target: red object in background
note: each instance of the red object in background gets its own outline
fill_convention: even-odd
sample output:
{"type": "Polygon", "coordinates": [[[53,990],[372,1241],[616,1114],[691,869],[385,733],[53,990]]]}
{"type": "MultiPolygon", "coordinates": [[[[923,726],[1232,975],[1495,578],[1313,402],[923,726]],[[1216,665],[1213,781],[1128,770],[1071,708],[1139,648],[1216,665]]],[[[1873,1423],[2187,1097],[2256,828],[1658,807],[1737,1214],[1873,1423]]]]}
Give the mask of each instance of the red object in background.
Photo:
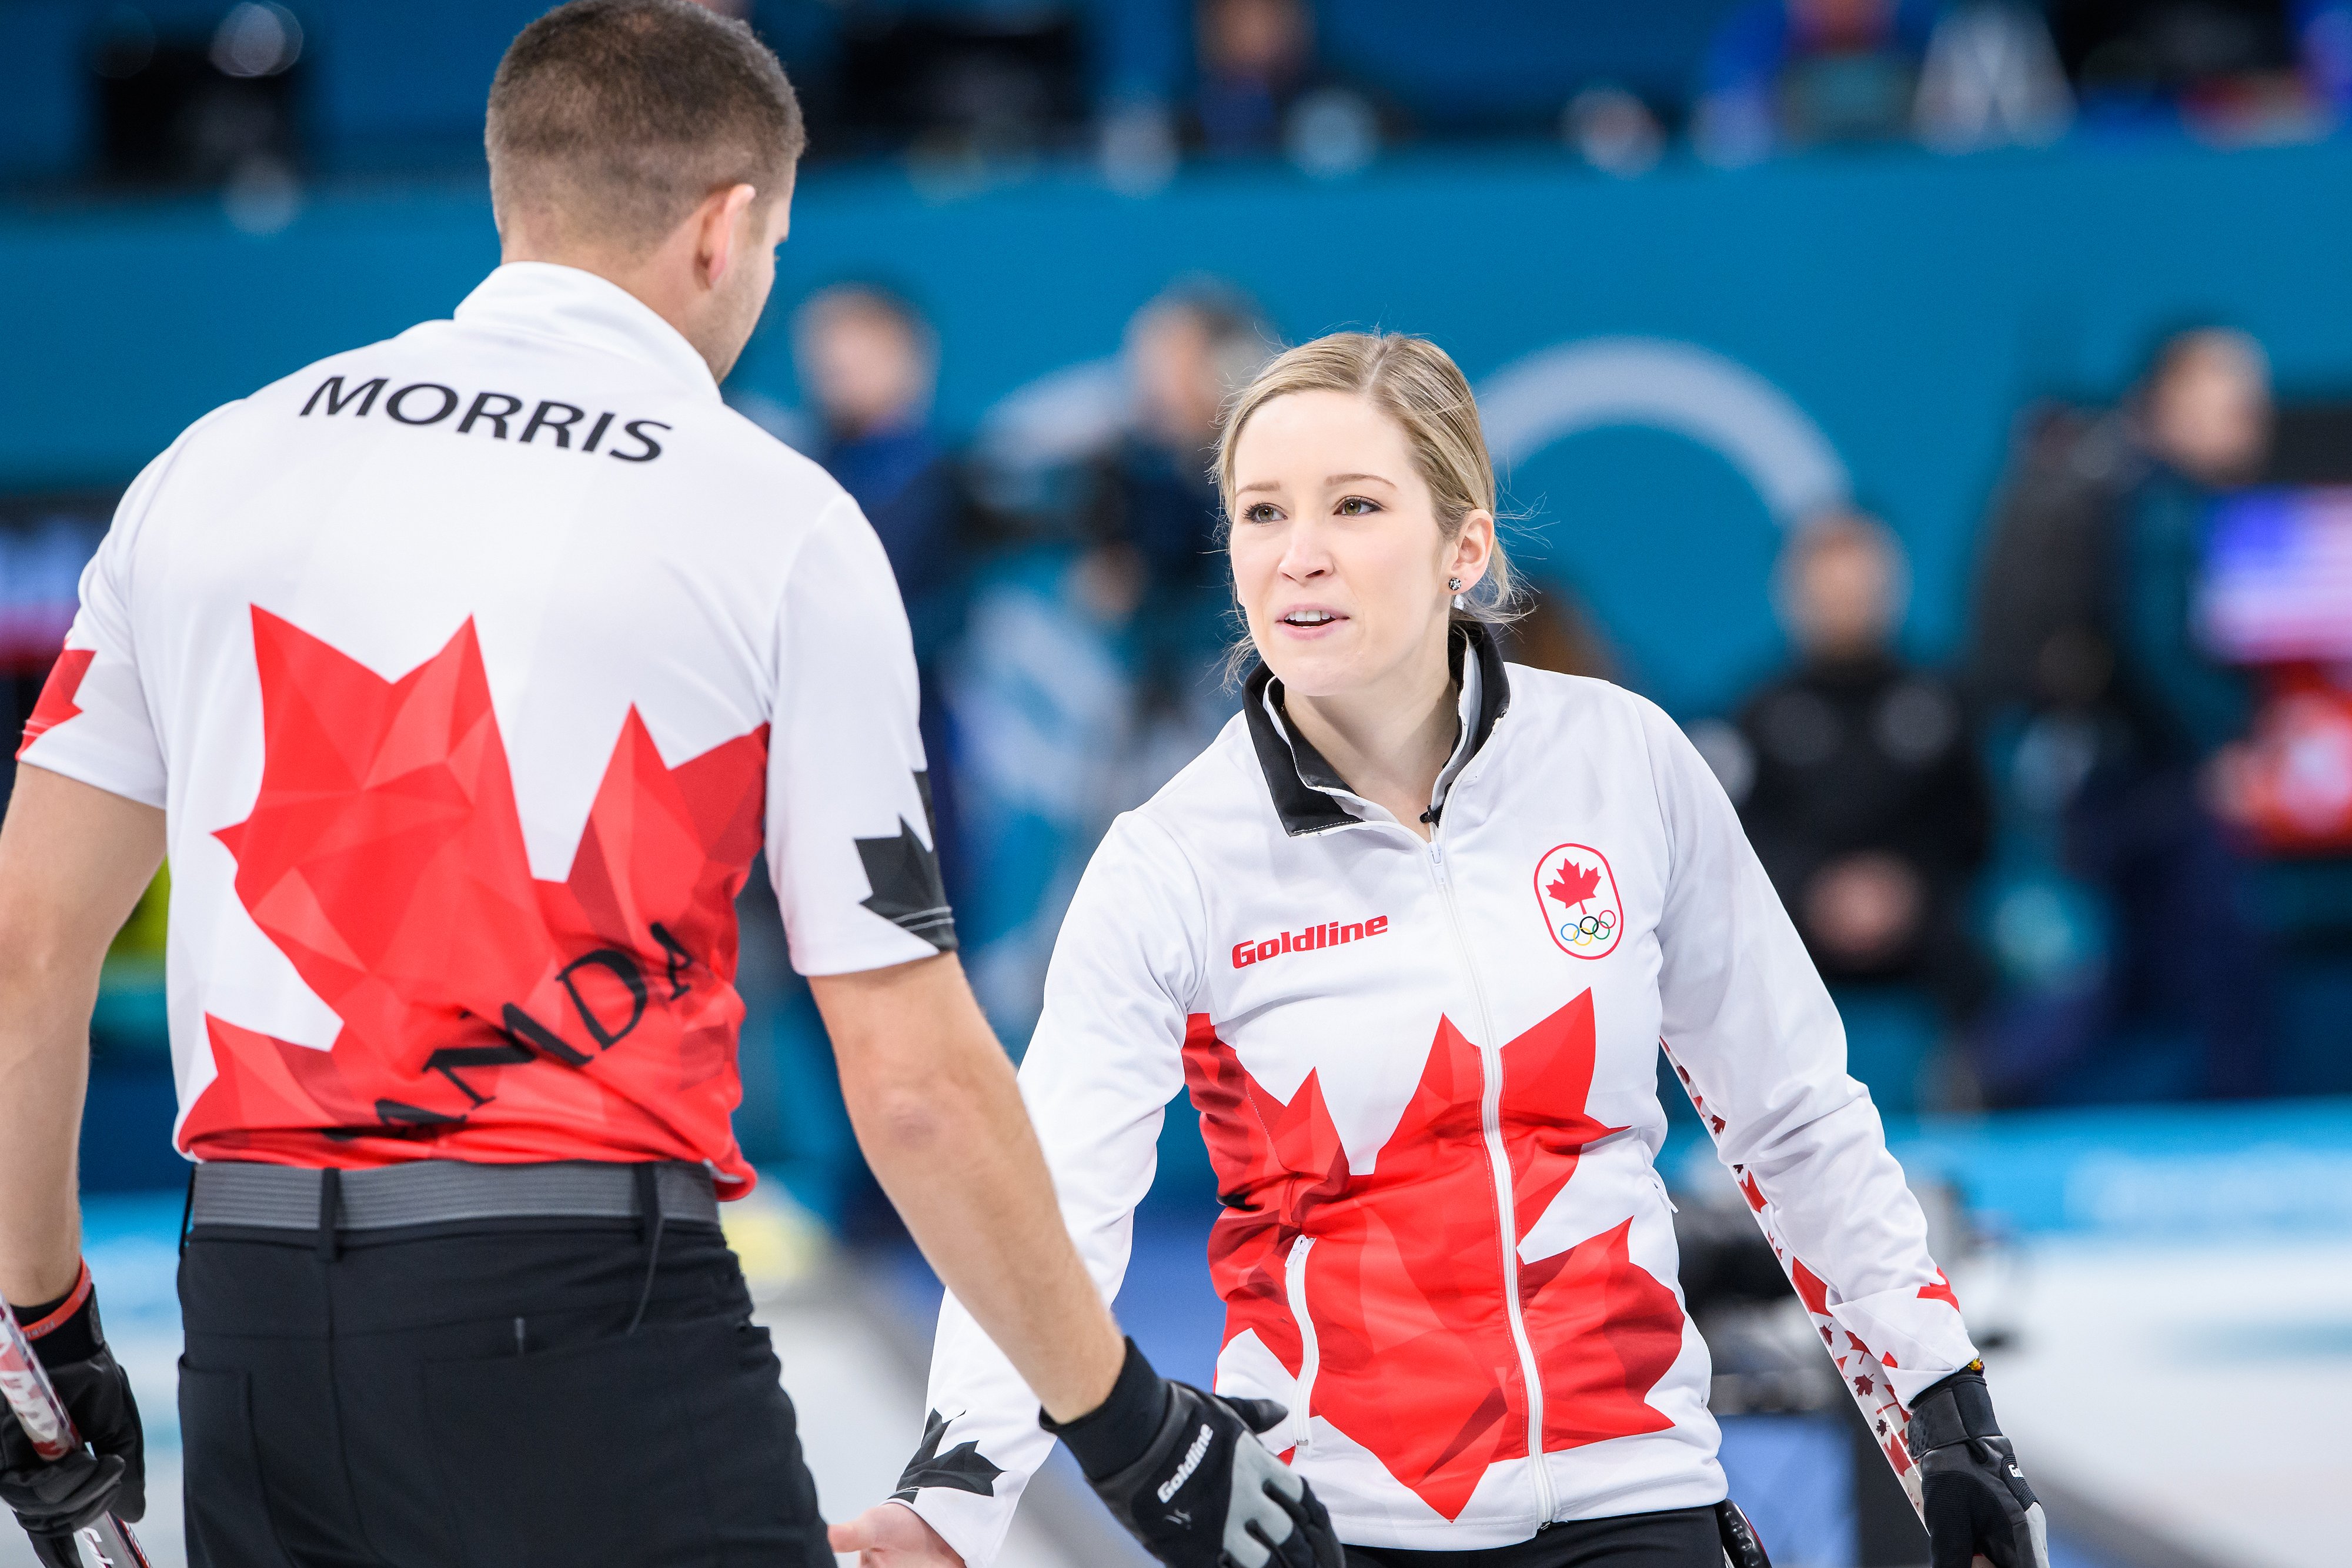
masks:
{"type": "Polygon", "coordinates": [[[2267,852],[2288,855],[2352,852],[2352,671],[2301,663],[2271,666],[2264,671],[2266,692],[2248,737],[2227,755],[2224,789],[2229,812],[2267,852]]]}

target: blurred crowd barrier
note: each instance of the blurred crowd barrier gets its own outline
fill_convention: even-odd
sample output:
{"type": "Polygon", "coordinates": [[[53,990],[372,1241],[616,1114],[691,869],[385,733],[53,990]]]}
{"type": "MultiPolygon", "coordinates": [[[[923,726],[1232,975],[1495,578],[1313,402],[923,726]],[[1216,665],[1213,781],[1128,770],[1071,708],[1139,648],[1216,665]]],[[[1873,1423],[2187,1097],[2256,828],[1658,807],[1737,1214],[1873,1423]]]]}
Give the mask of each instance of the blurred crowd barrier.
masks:
{"type": "MultiPolygon", "coordinates": [[[[1729,168],[1819,146],[1914,142],[1949,151],[2043,144],[2071,135],[2122,140],[2182,133],[2232,147],[2308,141],[2332,134],[2352,99],[2352,3],[2326,0],[1684,0],[1633,7],[1605,0],[1476,0],[1450,7],[1440,28],[1411,0],[702,0],[753,26],[785,61],[805,103],[815,162],[900,159],[935,187],[956,188],[1044,160],[1090,163],[1124,192],[1158,191],[1187,162],[1276,155],[1318,178],[1352,175],[1394,149],[1508,141],[1540,145],[1615,177],[1634,178],[1682,152],[1729,168]]],[[[16,0],[0,10],[0,53],[16,90],[0,95],[0,181],[43,189],[220,190],[242,226],[259,233],[285,226],[317,178],[479,167],[479,108],[500,51],[542,0],[16,0]]]]}
{"type": "MultiPolygon", "coordinates": [[[[1025,1040],[1059,913],[1102,827],[1182,765],[1233,709],[1218,671],[1231,635],[1204,448],[1219,400],[1276,345],[1349,325],[1427,332],[1472,375],[1506,483],[1507,524],[1543,596],[1514,656],[1620,681],[1655,698],[1703,739],[1845,1008],[1856,1071],[1891,1111],[2352,1090],[2336,1029],[2352,995],[2352,898],[2332,810],[2352,822],[2337,648],[2352,600],[2289,591],[2346,549],[2338,485],[2352,483],[2352,298],[2335,274],[2352,240],[2352,144],[2223,151],[2179,136],[1947,156],[1905,148],[1821,152],[1732,170],[1685,161],[1622,181],[1534,151],[1413,152],[1338,180],[1269,162],[1198,167],[1140,198],[1083,171],[998,172],[950,190],[893,168],[817,172],[803,183],[775,304],[727,390],[735,407],[829,466],[867,509],[901,577],[921,662],[942,846],[971,975],[1010,1049],[1025,1040]]],[[[486,200],[469,188],[343,186],[260,235],[211,201],[0,211],[0,288],[14,373],[0,383],[0,621],[53,636],[70,569],[127,477],[203,410],[331,352],[446,312],[497,259],[486,200]]],[[[865,1190],[815,1019],[757,888],[748,897],[745,1144],[823,1216],[855,1218],[865,1190]]],[[[100,1035],[144,1147],[160,1144],[154,955],[126,937],[100,1035]]],[[[88,1161],[92,1181],[140,1186],[153,1172],[129,1146],[88,1161]]],[[[1187,1117],[1172,1117],[1166,1156],[1178,1173],[1204,1169],[1187,1117]]]]}

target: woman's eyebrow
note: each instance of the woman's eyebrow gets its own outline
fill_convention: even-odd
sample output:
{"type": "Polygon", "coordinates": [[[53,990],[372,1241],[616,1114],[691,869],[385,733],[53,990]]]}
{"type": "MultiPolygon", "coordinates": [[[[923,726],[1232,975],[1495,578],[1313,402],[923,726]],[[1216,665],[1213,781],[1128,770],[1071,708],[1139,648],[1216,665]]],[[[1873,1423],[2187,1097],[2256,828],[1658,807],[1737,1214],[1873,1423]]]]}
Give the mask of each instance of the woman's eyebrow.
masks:
{"type": "Polygon", "coordinates": [[[1243,494],[1259,490],[1276,490],[1281,488],[1278,481],[1265,480],[1255,482],[1239,486],[1234,494],[1243,494]]]}
{"type": "Polygon", "coordinates": [[[1363,473],[1349,473],[1329,476],[1326,481],[1327,486],[1335,486],[1354,482],[1369,481],[1394,487],[1394,482],[1378,475],[1363,473]]]}

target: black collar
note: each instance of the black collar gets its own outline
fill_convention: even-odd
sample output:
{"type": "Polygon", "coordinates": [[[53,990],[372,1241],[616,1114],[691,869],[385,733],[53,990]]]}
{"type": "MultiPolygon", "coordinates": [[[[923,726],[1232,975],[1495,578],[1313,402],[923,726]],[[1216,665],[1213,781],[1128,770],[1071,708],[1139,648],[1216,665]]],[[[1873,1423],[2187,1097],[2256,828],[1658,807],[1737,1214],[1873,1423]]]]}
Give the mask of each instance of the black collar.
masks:
{"type": "MultiPolygon", "coordinates": [[[[1244,685],[1244,716],[1274,805],[1287,834],[1301,837],[1359,821],[1325,791],[1349,788],[1312,744],[1288,722],[1281,686],[1262,661],[1253,669],[1244,685]],[[1278,726],[1269,706],[1284,716],[1278,726]]],[[[1450,638],[1451,661],[1457,685],[1465,651],[1475,650],[1480,675],[1480,705],[1466,756],[1475,756],[1485,745],[1498,720],[1508,710],[1510,693],[1503,659],[1491,629],[1477,622],[1457,622],[1450,638]]]]}

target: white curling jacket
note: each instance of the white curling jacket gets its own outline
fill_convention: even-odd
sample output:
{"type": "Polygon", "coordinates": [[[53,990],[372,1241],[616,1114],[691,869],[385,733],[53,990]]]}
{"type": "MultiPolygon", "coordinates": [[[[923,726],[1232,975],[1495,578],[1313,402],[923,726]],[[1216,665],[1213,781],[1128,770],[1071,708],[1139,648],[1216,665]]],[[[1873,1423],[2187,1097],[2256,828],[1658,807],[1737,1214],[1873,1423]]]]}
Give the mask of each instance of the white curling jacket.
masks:
{"type": "MultiPolygon", "coordinates": [[[[1154,800],[1117,821],[1085,874],[1060,935],[1021,1081],[1072,1234],[1108,1299],[1129,1259],[1132,1209],[1151,1184],[1162,1108],[1183,1087],[1201,1118],[1224,1207],[1209,1241],[1213,1280],[1228,1310],[1216,1389],[1282,1402],[1291,1417],[1267,1438],[1311,1481],[1345,1542],[1378,1548],[1472,1551],[1526,1541],[1545,1522],[1712,1504],[1725,1496],[1705,1344],[1683,1310],[1670,1207],[1652,1161],[1665,1134],[1654,1052],[1664,1044],[1850,1381],[1897,1450],[1907,1400],[1976,1356],[1866,1090],[1847,1074],[1841,1020],[1714,777],[1677,727],[1653,705],[1606,683],[1508,666],[1477,627],[1457,635],[1464,736],[1438,787],[1441,816],[1429,841],[1347,788],[1285,718],[1280,684],[1257,672],[1241,716],[1154,800]]],[[[939,1323],[928,1431],[898,1493],[977,1568],[992,1562],[1024,1481],[1051,1449],[1034,1394],[951,1296],[939,1323]]]]}

